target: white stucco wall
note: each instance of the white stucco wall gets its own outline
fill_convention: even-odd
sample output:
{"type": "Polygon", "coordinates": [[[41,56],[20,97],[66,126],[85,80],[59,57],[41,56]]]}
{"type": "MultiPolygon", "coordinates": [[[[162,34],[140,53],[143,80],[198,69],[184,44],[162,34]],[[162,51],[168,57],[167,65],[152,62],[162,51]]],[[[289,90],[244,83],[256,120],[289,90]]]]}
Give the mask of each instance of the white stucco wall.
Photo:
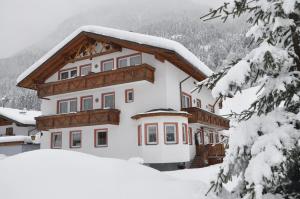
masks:
{"type": "MultiPolygon", "coordinates": [[[[155,80],[154,84],[146,81],[141,81],[99,88],[47,97],[51,100],[43,99],[41,109],[43,115],[49,115],[56,114],[57,102],[59,100],[71,98],[77,98],[77,107],[80,108],[80,97],[89,95],[93,95],[93,109],[101,108],[101,94],[108,92],[115,92],[115,108],[121,111],[119,125],[105,125],[89,126],[74,128],[52,129],[48,132],[44,132],[41,141],[41,148],[50,148],[50,132],[62,132],[62,148],[79,151],[105,157],[113,157],[125,159],[132,157],[140,157],[144,159],[146,163],[160,163],[183,162],[189,161],[195,156],[194,135],[193,138],[193,145],[182,144],[182,139],[181,123],[187,123],[187,118],[183,117],[154,117],[141,119],[137,121],[132,119],[131,116],[148,111],[152,109],[165,108],[171,108],[176,110],[180,110],[180,101],[179,82],[188,76],[188,75],[167,61],[163,62],[156,60],[153,55],[142,53],[142,63],[147,63],[155,68],[155,80]],[[137,140],[137,125],[147,123],[159,122],[159,140],[163,140],[163,122],[178,122],[179,126],[179,143],[175,145],[165,145],[163,141],[156,145],[144,145],[144,127],[142,128],[143,140],[143,145],[138,147],[137,140]],[[103,128],[108,128],[108,147],[94,148],[94,129],[100,129],[103,128]],[[82,148],[69,148],[69,132],[73,130],[82,130],[82,148]],[[130,103],[125,103],[125,89],[134,89],[134,102],[130,103]]],[[[123,49],[122,51],[94,58],[91,60],[83,60],[78,62],[67,64],[63,69],[92,63],[92,72],[99,72],[101,61],[114,58],[116,67],[116,57],[137,53],[135,51],[127,49],[123,49]],[[94,67],[97,63],[98,67],[94,67]]],[[[213,104],[214,100],[209,91],[204,89],[200,93],[196,92],[192,93],[193,102],[193,106],[197,106],[194,99],[199,98],[201,102],[204,110],[207,104],[213,104]]],[[[188,94],[194,88],[196,80],[190,78],[182,84],[182,90],[188,94]]],[[[48,82],[57,81],[58,72],[45,81],[48,82]]],[[[195,133],[195,127],[192,132],[195,133]]]]}
{"type": "Polygon", "coordinates": [[[26,127],[18,126],[14,123],[11,125],[0,126],[0,136],[5,136],[6,132],[6,128],[8,128],[12,127],[13,129],[13,134],[18,135],[22,135],[27,136],[30,131],[36,128],[31,126],[26,127]]]}

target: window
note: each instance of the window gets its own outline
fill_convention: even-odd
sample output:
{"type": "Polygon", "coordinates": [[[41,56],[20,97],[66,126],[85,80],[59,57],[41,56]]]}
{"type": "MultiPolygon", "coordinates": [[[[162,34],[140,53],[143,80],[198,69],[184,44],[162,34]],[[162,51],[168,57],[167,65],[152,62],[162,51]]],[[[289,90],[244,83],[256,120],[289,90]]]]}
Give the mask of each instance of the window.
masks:
{"type": "Polygon", "coordinates": [[[113,59],[109,59],[109,60],[102,61],[101,64],[101,70],[102,72],[107,71],[113,70],[114,66],[114,60],[113,59]]]}
{"type": "Polygon", "coordinates": [[[59,71],[59,79],[62,80],[72,78],[77,76],[77,68],[71,68],[73,69],[68,69],[61,71],[59,71]]]}
{"type": "Polygon", "coordinates": [[[177,144],[178,142],[178,134],[177,123],[166,123],[164,124],[165,140],[165,144],[177,144]]]}
{"type": "Polygon", "coordinates": [[[70,148],[80,148],[81,146],[81,131],[71,131],[70,134],[70,148]]]}
{"type": "Polygon", "coordinates": [[[126,103],[130,103],[134,101],[134,90],[132,89],[129,89],[125,90],[125,101],[126,103]]]}
{"type": "Polygon", "coordinates": [[[156,124],[145,124],[145,134],[146,144],[151,145],[159,144],[158,143],[158,125],[156,124]]]}
{"type": "Polygon", "coordinates": [[[95,147],[101,147],[108,146],[108,139],[107,134],[108,130],[106,129],[98,129],[96,130],[95,131],[95,147]]]}
{"type": "Polygon", "coordinates": [[[141,146],[142,144],[142,130],[141,125],[138,125],[138,146],[141,146]]]}
{"type": "Polygon", "coordinates": [[[215,133],[215,143],[219,143],[220,142],[219,138],[219,134],[217,133],[215,133]]]}
{"type": "Polygon", "coordinates": [[[183,144],[188,144],[187,131],[187,124],[182,124],[182,136],[183,144]]]}
{"type": "Polygon", "coordinates": [[[83,96],[85,97],[81,97],[81,111],[92,110],[93,108],[93,96],[83,96]]]}
{"type": "Polygon", "coordinates": [[[185,93],[182,93],[182,108],[187,108],[192,106],[192,97],[189,95],[185,93]]]}
{"type": "Polygon", "coordinates": [[[189,127],[189,144],[192,145],[193,143],[193,134],[192,129],[193,128],[189,127]]]}
{"type": "Polygon", "coordinates": [[[140,65],[142,62],[142,58],[141,54],[135,54],[127,56],[123,57],[120,57],[116,60],[118,60],[118,68],[126,67],[127,66],[131,66],[140,65]]]}
{"type": "Polygon", "coordinates": [[[4,135],[8,136],[12,136],[13,134],[13,127],[10,127],[6,128],[6,134],[4,135]]]}
{"type": "Polygon", "coordinates": [[[201,129],[197,129],[198,139],[199,137],[198,142],[199,140],[199,144],[204,144],[204,132],[202,127],[201,129]]]}
{"type": "Polygon", "coordinates": [[[200,99],[196,99],[196,106],[199,108],[201,108],[201,100],[200,99]]]}
{"type": "Polygon", "coordinates": [[[80,66],[80,74],[81,76],[85,76],[91,73],[91,66],[89,63],[88,65],[84,65],[80,66]]]}
{"type": "Polygon", "coordinates": [[[212,135],[214,135],[211,131],[209,134],[209,143],[212,144],[214,143],[214,136],[212,135]]]}
{"type": "Polygon", "coordinates": [[[56,149],[62,148],[62,133],[60,132],[54,132],[56,133],[52,133],[51,136],[51,148],[56,149]]]}
{"type": "Polygon", "coordinates": [[[215,112],[214,107],[214,106],[209,104],[208,106],[208,110],[213,113],[215,112]]]}
{"type": "Polygon", "coordinates": [[[102,108],[105,109],[111,109],[115,108],[115,93],[113,92],[109,93],[103,93],[102,96],[102,108]]]}
{"type": "Polygon", "coordinates": [[[74,99],[70,99],[58,101],[58,114],[68,113],[73,112],[77,112],[77,100],[75,97],[74,99]]]}

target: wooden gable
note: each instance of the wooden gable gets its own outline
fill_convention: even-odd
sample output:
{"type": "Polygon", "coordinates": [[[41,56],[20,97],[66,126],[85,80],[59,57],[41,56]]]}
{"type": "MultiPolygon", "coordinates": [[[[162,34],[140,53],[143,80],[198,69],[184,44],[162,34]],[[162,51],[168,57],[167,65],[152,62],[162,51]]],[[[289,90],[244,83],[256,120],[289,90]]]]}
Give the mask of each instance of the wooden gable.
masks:
{"type": "Polygon", "coordinates": [[[13,122],[5,118],[0,117],[0,126],[12,125],[13,122]]]}
{"type": "Polygon", "coordinates": [[[45,82],[45,80],[58,71],[66,64],[72,62],[85,59],[92,59],[93,57],[115,52],[120,51],[122,47],[134,50],[141,52],[152,54],[161,61],[167,60],[179,68],[199,81],[205,79],[206,77],[199,69],[195,67],[186,60],[176,52],[170,50],[157,47],[111,37],[88,32],[81,32],[68,43],[59,50],[51,57],[42,64],[35,70],[20,82],[19,82],[17,86],[28,88],[32,89],[37,90],[37,85],[45,82]]]}

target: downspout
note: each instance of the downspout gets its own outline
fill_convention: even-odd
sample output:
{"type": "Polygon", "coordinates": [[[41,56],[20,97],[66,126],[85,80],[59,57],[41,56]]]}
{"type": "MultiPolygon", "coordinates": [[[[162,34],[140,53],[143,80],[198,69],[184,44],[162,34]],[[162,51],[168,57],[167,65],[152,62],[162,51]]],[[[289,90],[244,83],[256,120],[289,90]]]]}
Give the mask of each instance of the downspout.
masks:
{"type": "Polygon", "coordinates": [[[189,76],[187,77],[181,81],[180,81],[179,85],[180,97],[180,111],[182,108],[182,83],[183,83],[191,77],[192,76],[189,76]]]}

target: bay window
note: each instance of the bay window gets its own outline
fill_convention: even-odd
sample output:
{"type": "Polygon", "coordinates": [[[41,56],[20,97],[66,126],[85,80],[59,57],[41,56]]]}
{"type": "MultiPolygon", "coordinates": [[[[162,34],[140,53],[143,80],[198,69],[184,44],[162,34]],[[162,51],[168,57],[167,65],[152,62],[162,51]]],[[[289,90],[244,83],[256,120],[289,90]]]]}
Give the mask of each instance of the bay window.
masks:
{"type": "Polygon", "coordinates": [[[158,144],[158,126],[155,122],[155,124],[145,124],[145,130],[146,144],[149,145],[153,145],[158,144]]]}
{"type": "Polygon", "coordinates": [[[141,125],[138,125],[138,146],[141,146],[142,144],[142,130],[141,125]]]}
{"type": "Polygon", "coordinates": [[[188,143],[187,132],[187,124],[182,124],[182,136],[183,144],[187,144],[188,143]]]}
{"type": "Polygon", "coordinates": [[[177,123],[165,123],[164,125],[165,139],[165,143],[168,144],[177,144],[178,142],[178,134],[177,123]]]}

